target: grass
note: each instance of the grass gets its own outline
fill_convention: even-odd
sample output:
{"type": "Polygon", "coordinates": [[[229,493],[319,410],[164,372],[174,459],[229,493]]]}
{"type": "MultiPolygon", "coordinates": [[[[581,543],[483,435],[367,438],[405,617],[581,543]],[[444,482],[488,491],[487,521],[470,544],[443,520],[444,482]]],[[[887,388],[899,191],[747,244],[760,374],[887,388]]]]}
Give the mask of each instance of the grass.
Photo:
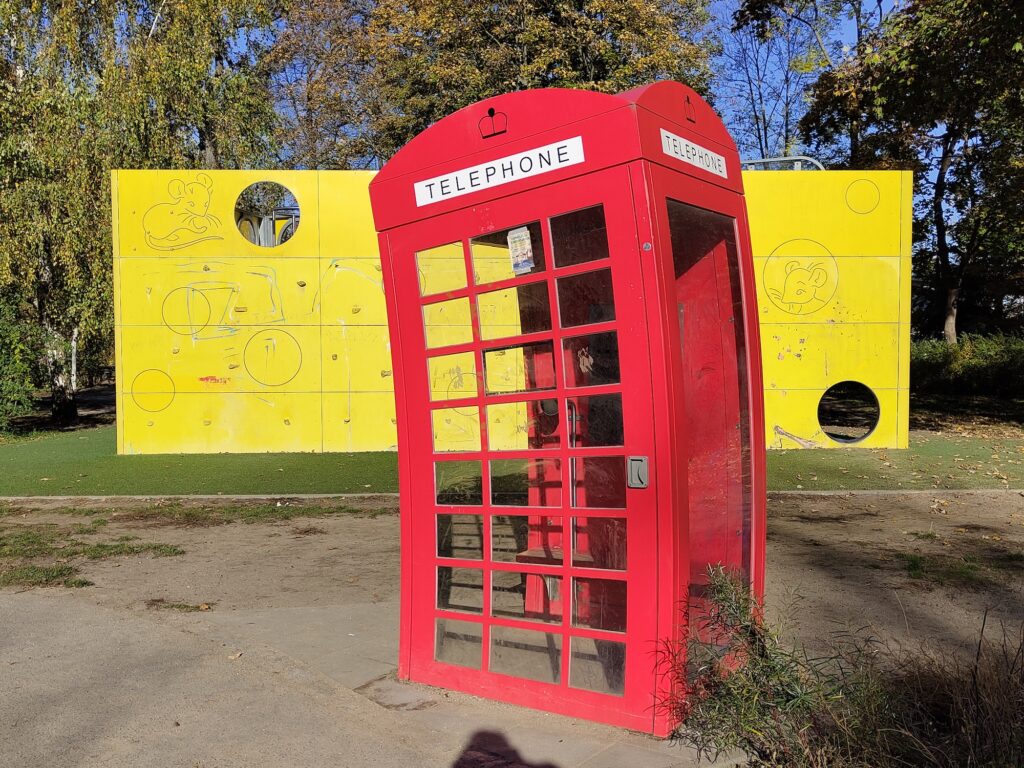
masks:
{"type": "Polygon", "coordinates": [[[664,660],[679,679],[680,692],[660,704],[685,720],[676,735],[708,758],[736,750],[746,757],[746,765],[761,768],[907,768],[911,766],[999,768],[1024,764],[1024,628],[988,631],[984,619],[974,654],[969,658],[926,646],[913,652],[891,649],[862,634],[837,635],[829,653],[813,657],[782,642],[778,631],[763,621],[763,608],[752,599],[746,586],[719,570],[710,571],[706,608],[699,613],[701,636],[689,644],[687,658],[666,648],[664,660]]]}
{"type": "Polygon", "coordinates": [[[184,554],[183,550],[177,546],[153,542],[141,542],[132,536],[123,536],[111,541],[82,541],[74,536],[94,534],[106,524],[106,519],[98,518],[86,526],[63,527],[55,525],[19,525],[0,528],[0,586],[42,586],[60,584],[69,587],[87,587],[92,583],[77,576],[78,572],[74,560],[99,560],[122,556],[149,554],[155,557],[168,557],[184,554]]]}
{"type": "Polygon", "coordinates": [[[392,452],[349,454],[237,454],[116,456],[116,427],[110,426],[70,432],[42,433],[0,442],[0,496],[238,494],[367,493],[397,491],[397,455],[392,452]]]}
{"type": "Polygon", "coordinates": [[[911,434],[910,447],[905,450],[883,449],[817,449],[772,451],[768,452],[768,488],[774,491],[801,490],[853,490],[1024,489],[1024,441],[1008,437],[996,438],[965,435],[916,432],[911,434]]]}
{"type": "MultiPolygon", "coordinates": [[[[236,494],[292,495],[299,494],[391,493],[397,491],[397,454],[390,452],[343,454],[240,454],[117,456],[114,426],[69,432],[39,433],[0,442],[0,496],[236,494]]],[[[1024,439],[1014,430],[991,433],[912,432],[909,450],[872,449],[822,449],[769,451],[768,456],[768,488],[773,491],[805,490],[840,491],[845,490],[1024,489],[1024,439]]]]}

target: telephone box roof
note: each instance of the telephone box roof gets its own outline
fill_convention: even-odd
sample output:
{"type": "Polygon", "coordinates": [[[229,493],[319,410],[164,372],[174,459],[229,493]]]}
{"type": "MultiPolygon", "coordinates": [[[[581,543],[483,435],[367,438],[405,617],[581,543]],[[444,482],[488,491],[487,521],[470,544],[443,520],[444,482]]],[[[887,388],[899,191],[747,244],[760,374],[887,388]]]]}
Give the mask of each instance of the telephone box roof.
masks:
{"type": "Polygon", "coordinates": [[[582,90],[551,88],[514,92],[480,101],[445,117],[415,137],[386,163],[371,184],[378,229],[382,231],[397,225],[621,163],[644,158],[742,194],[739,161],[734,142],[715,111],[691,88],[675,81],[661,81],[614,95],[582,90]],[[572,167],[495,188],[481,190],[425,207],[414,199],[413,184],[420,180],[471,167],[492,159],[509,157],[572,135],[581,137],[585,159],[572,167]],[[720,171],[710,172],[663,149],[666,131],[685,146],[694,145],[724,160],[720,171]]]}

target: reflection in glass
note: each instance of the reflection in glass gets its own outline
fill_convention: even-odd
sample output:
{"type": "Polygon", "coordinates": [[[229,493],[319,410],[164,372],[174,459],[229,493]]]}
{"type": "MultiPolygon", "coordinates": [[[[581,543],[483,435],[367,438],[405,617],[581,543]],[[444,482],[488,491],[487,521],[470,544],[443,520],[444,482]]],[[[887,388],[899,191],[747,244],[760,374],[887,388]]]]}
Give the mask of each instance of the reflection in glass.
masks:
{"type": "Polygon", "coordinates": [[[625,581],[615,581],[606,579],[574,578],[573,626],[602,630],[624,632],[626,628],[626,598],[627,586],[625,581]]]}
{"type": "Polygon", "coordinates": [[[473,338],[469,298],[461,298],[423,305],[423,314],[425,341],[427,349],[472,342],[473,338]]]}
{"type": "Polygon", "coordinates": [[[499,562],[513,562],[552,565],[562,564],[562,518],[539,515],[496,515],[491,518],[492,538],[492,560],[499,562]]]}
{"type": "Polygon", "coordinates": [[[495,460],[490,462],[491,480],[491,504],[498,506],[548,507],[561,505],[562,495],[562,485],[559,459],[547,458],[543,459],[519,459],[495,460]]]}
{"type": "Polygon", "coordinates": [[[441,505],[453,506],[462,505],[482,505],[482,461],[444,461],[435,463],[435,482],[436,504],[441,505]]]}
{"type": "Polygon", "coordinates": [[[572,561],[574,566],[580,567],[619,570],[626,570],[626,520],[621,518],[590,517],[590,518],[574,518],[572,561]]]}
{"type": "Polygon", "coordinates": [[[485,386],[487,394],[498,394],[551,388],[555,386],[553,342],[540,342],[538,343],[486,351],[484,354],[485,386]]]}
{"type": "Polygon", "coordinates": [[[431,400],[445,400],[472,397],[477,396],[477,382],[475,356],[471,351],[447,355],[442,355],[428,358],[428,370],[431,400]]]}
{"type": "Polygon", "coordinates": [[[578,637],[574,637],[570,639],[571,649],[569,684],[573,687],[607,694],[620,695],[624,694],[625,660],[625,644],[619,642],[578,637]]]}
{"type": "Polygon", "coordinates": [[[470,243],[475,283],[481,284],[499,281],[544,271],[545,265],[541,231],[539,221],[479,236],[472,239],[470,243]]]}
{"type": "Polygon", "coordinates": [[[500,626],[491,626],[490,661],[489,665],[492,672],[549,683],[558,683],[560,679],[562,638],[559,634],[539,632],[500,626]]]}
{"type": "Polygon", "coordinates": [[[472,451],[479,451],[481,447],[479,408],[475,406],[465,406],[458,408],[446,408],[432,410],[432,425],[433,447],[435,452],[472,451]]]}
{"type": "Polygon", "coordinates": [[[488,340],[551,330],[550,307],[546,282],[536,282],[481,294],[477,298],[481,339],[488,340]]]}
{"type": "Polygon", "coordinates": [[[435,652],[434,657],[437,661],[480,670],[482,663],[482,626],[476,623],[442,618],[435,621],[435,652]]]}
{"type": "Polygon", "coordinates": [[[573,459],[573,493],[572,506],[579,508],[625,508],[627,487],[625,461],[623,457],[578,457],[573,459]]]}
{"type": "Polygon", "coordinates": [[[483,518],[479,515],[453,514],[438,514],[437,519],[437,557],[478,560],[483,560],[483,518]]]}
{"type": "Polygon", "coordinates": [[[558,401],[553,398],[538,400],[497,404],[486,406],[488,442],[491,450],[501,451],[559,447],[558,421],[558,401]]]}
{"type": "Polygon", "coordinates": [[[619,393],[572,398],[568,403],[568,411],[571,433],[570,445],[574,447],[583,446],[620,446],[624,444],[622,409],[622,397],[619,393]]]}
{"type": "Polygon", "coordinates": [[[495,570],[491,572],[492,585],[491,602],[492,616],[531,620],[552,623],[560,623],[562,615],[562,577],[527,573],[521,573],[495,570]]]}
{"type": "Polygon", "coordinates": [[[437,608],[444,610],[461,611],[475,613],[482,613],[483,607],[483,571],[478,569],[444,567],[437,567],[437,608]]]}
{"type": "Polygon", "coordinates": [[[609,257],[609,249],[603,207],[599,205],[593,207],[554,217],[550,221],[555,267],[563,267],[609,257]]]}
{"type": "Polygon", "coordinates": [[[617,336],[614,331],[570,338],[563,340],[566,387],[580,387],[619,383],[620,373],[617,336]]]}
{"type": "Polygon", "coordinates": [[[425,296],[467,287],[465,258],[462,242],[456,242],[416,253],[416,262],[421,296],[425,296]]]}
{"type": "Polygon", "coordinates": [[[604,269],[557,279],[558,304],[561,327],[565,328],[615,320],[615,313],[611,269],[604,269]]]}

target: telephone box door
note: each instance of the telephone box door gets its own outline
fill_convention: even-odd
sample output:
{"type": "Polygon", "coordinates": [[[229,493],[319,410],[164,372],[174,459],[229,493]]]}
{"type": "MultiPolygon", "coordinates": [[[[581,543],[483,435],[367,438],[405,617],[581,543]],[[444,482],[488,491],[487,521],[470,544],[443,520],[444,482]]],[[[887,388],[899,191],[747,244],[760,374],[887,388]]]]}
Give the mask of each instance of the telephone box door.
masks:
{"type": "Polygon", "coordinates": [[[652,397],[641,256],[627,168],[617,167],[399,227],[386,233],[393,260],[393,308],[399,317],[398,388],[404,395],[403,439],[409,441],[403,470],[403,625],[401,670],[413,680],[648,731],[654,718],[656,610],[656,519],[652,397]]]}

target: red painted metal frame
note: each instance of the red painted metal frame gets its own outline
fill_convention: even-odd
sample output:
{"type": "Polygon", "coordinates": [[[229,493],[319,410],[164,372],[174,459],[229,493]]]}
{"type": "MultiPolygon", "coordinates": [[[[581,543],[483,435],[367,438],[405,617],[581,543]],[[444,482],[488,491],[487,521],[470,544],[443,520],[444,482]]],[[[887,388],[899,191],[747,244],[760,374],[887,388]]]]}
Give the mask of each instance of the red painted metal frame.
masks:
{"type": "MultiPolygon", "coordinates": [[[[722,403],[687,402],[666,203],[669,198],[734,219],[745,348],[742,360],[722,379],[734,386],[746,372],[750,515],[747,572],[756,595],[764,594],[765,478],[763,416],[758,329],[749,236],[736,149],[717,116],[690,88],[667,81],[616,96],[554,89],[508,94],[465,108],[422,133],[388,163],[370,187],[380,241],[390,325],[398,421],[402,553],[400,677],[662,735],[674,726],[671,713],[656,705],[677,690],[679,682],[657,658],[659,648],[678,646],[685,640],[691,558],[687,462],[699,437],[685,430],[687,408],[736,408],[722,403]],[[625,694],[618,696],[568,688],[569,636],[622,640],[622,634],[573,627],[570,600],[563,598],[561,624],[543,626],[531,621],[490,616],[490,591],[484,581],[482,614],[468,615],[436,609],[436,568],[441,565],[481,568],[481,562],[437,558],[435,513],[483,514],[485,543],[495,514],[530,514],[562,518],[566,543],[572,518],[566,482],[570,455],[650,456],[650,488],[627,490],[627,510],[577,510],[581,517],[627,517],[627,571],[617,572],[573,567],[568,546],[561,566],[488,562],[488,547],[482,570],[561,574],[563,595],[570,596],[574,575],[627,581],[625,694]],[[433,461],[467,459],[467,454],[433,452],[430,410],[446,404],[428,398],[427,357],[471,351],[482,376],[482,351],[538,339],[554,339],[557,388],[510,395],[486,395],[480,383],[475,397],[457,400],[458,406],[479,406],[482,450],[471,455],[484,461],[483,505],[457,508],[435,505],[433,461]],[[569,448],[564,434],[557,448],[498,453],[488,450],[485,404],[602,393],[622,392],[626,443],[620,448],[569,448]],[[610,244],[616,319],[599,325],[559,330],[556,279],[605,267],[605,261],[554,269],[547,218],[603,203],[610,244]],[[413,183],[578,136],[586,158],[578,164],[424,206],[416,206],[413,183]],[[469,238],[541,220],[546,271],[475,287],[467,249],[469,238]],[[539,280],[547,283],[553,331],[483,342],[476,325],[476,294],[539,280]],[[488,633],[491,626],[511,626],[562,633],[561,680],[557,685],[488,672],[488,633]],[[491,507],[487,459],[546,456],[561,458],[562,507],[537,508],[491,507]],[[575,390],[567,387],[560,339],[610,328],[618,332],[621,384],[575,390]],[[466,288],[421,299],[414,252],[457,241],[462,241],[467,265],[466,288]],[[422,304],[462,296],[469,297],[474,322],[473,341],[448,348],[425,349],[422,304]],[[482,667],[477,671],[433,660],[435,617],[474,621],[483,627],[482,667]],[[662,150],[662,128],[725,157],[726,178],[677,159],[662,150]]],[[[729,294],[721,291],[710,299],[724,306],[729,294]]],[[[729,322],[731,308],[721,308],[723,323],[729,322]]]]}

